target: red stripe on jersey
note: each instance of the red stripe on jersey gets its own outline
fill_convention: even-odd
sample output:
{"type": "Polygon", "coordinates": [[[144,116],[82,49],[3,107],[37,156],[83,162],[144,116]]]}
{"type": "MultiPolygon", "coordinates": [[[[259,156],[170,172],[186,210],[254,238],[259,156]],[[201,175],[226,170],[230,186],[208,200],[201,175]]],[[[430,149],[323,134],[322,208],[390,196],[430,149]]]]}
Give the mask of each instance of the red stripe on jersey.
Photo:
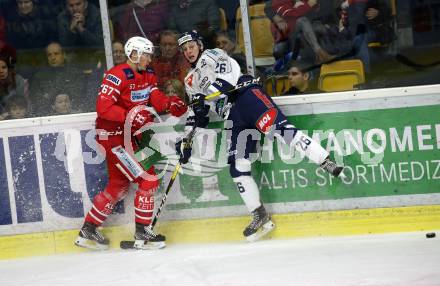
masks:
{"type": "Polygon", "coordinates": [[[265,107],[272,108],[274,107],[272,103],[267,97],[266,95],[262,93],[259,89],[252,89],[251,91],[267,106],[265,107]]]}

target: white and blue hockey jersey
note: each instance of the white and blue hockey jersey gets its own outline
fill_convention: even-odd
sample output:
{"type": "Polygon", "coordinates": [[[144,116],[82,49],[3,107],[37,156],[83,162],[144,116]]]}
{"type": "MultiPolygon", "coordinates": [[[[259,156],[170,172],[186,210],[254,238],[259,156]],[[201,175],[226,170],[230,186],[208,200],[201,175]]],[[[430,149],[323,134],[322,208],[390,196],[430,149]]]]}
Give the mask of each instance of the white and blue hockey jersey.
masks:
{"type": "MultiPolygon", "coordinates": [[[[239,64],[232,58],[228,56],[226,52],[217,48],[204,50],[195,67],[191,69],[185,78],[185,90],[192,102],[194,95],[200,93],[206,95],[217,92],[220,90],[225,91],[229,90],[229,87],[234,88],[242,75],[239,64]],[[222,85],[226,85],[229,86],[221,89],[222,85]]],[[[210,104],[210,110],[216,112],[219,116],[223,117],[224,108],[226,107],[228,102],[227,95],[221,93],[221,95],[205,103],[210,104]]]]}

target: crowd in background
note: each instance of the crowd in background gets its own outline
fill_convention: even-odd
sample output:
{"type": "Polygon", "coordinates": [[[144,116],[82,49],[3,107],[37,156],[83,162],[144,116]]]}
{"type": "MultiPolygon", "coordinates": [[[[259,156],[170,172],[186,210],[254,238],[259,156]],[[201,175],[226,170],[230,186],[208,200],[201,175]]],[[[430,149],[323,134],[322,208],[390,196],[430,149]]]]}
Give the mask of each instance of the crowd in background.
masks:
{"type": "MultiPolygon", "coordinates": [[[[100,83],[106,68],[104,53],[103,32],[98,0],[0,0],[0,120],[94,111],[95,101],[100,83]]],[[[271,22],[271,34],[267,35],[274,44],[273,55],[275,63],[268,66],[258,66],[258,72],[265,78],[277,73],[287,75],[291,86],[285,94],[296,94],[318,92],[316,84],[320,64],[340,58],[356,58],[361,60],[367,73],[378,54],[368,44],[376,42],[387,48],[395,39],[389,0],[272,0],[268,1],[250,1],[249,5],[264,4],[265,15],[271,22]]],[[[108,0],[113,59],[115,66],[126,61],[123,45],[129,37],[137,35],[145,36],[157,46],[152,66],[158,76],[158,86],[166,92],[180,94],[184,99],[183,80],[189,66],[178,49],[177,40],[179,33],[195,29],[203,36],[205,48],[221,48],[234,58],[246,72],[245,54],[237,45],[235,23],[240,1],[190,0],[108,0]]]]}

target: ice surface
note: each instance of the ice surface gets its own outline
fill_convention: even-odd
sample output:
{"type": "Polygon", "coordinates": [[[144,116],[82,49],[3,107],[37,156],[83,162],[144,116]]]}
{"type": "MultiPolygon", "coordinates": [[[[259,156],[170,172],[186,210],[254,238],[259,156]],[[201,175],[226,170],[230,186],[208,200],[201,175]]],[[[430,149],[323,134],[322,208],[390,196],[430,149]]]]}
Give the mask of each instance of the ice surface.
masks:
{"type": "Polygon", "coordinates": [[[104,252],[91,252],[68,255],[58,255],[18,260],[0,261],[0,285],[7,286],[39,285],[44,286],[77,286],[81,285],[100,286],[136,286],[140,285],[203,286],[233,286],[244,285],[279,286],[283,285],[308,286],[332,285],[343,286],[405,286],[436,286],[440,285],[440,241],[438,237],[430,239],[425,238],[425,233],[412,233],[342,237],[260,241],[255,243],[238,242],[234,243],[193,245],[183,244],[173,244],[162,250],[148,251],[131,251],[115,250],[104,252]]]}

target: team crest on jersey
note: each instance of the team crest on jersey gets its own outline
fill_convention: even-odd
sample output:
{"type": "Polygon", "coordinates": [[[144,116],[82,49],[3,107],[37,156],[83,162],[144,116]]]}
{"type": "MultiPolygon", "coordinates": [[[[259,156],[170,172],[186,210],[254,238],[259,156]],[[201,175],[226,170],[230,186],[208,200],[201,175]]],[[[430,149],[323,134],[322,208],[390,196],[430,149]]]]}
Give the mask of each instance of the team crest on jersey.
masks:
{"type": "Polygon", "coordinates": [[[186,80],[186,82],[188,86],[192,87],[192,85],[194,74],[191,74],[186,80]]]}
{"type": "Polygon", "coordinates": [[[131,101],[134,102],[138,102],[147,100],[149,98],[151,91],[150,87],[147,87],[147,88],[140,90],[131,91],[131,101]]]}
{"type": "Polygon", "coordinates": [[[109,74],[106,76],[106,80],[111,82],[118,86],[120,85],[121,81],[122,80],[117,77],[111,74],[109,74]]]}
{"type": "Polygon", "coordinates": [[[260,117],[257,121],[256,124],[257,129],[261,131],[263,134],[267,134],[270,130],[274,124],[278,112],[276,108],[273,108],[267,111],[262,115],[260,117]]]}
{"type": "Polygon", "coordinates": [[[129,79],[134,79],[135,76],[134,75],[133,71],[131,69],[127,68],[128,69],[123,69],[124,74],[125,72],[126,77],[129,81],[129,79]]]}

